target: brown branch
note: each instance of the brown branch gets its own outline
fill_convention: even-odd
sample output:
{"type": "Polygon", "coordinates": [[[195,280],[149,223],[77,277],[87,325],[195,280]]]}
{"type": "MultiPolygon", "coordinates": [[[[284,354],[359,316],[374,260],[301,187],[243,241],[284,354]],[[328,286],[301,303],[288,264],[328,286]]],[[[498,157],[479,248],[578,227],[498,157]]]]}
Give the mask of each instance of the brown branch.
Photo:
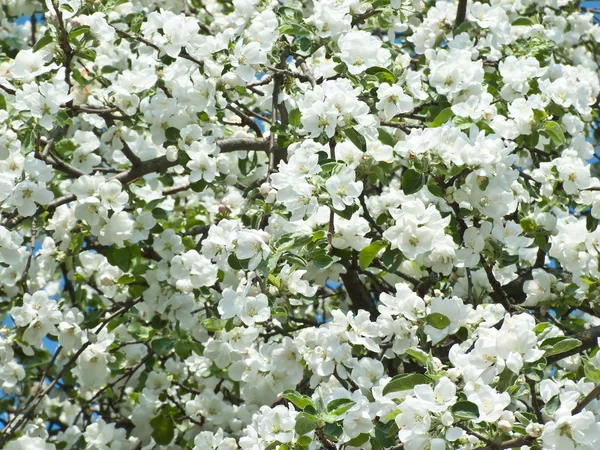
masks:
{"type": "Polygon", "coordinates": [[[368,290],[360,279],[359,274],[350,264],[342,262],[342,263],[346,269],[346,273],[340,275],[346,291],[352,303],[352,310],[356,312],[361,309],[367,310],[370,314],[372,318],[376,317],[377,311],[369,290],[368,290]]]}
{"type": "Polygon", "coordinates": [[[600,326],[597,326],[576,334],[570,337],[576,338],[582,342],[581,346],[574,348],[565,352],[549,356],[546,359],[548,364],[554,363],[563,359],[583,352],[597,346],[597,340],[600,336],[600,326]]]}
{"type": "Polygon", "coordinates": [[[354,17],[351,23],[353,27],[362,23],[369,19],[371,17],[375,15],[380,11],[376,9],[371,9],[364,13],[354,17]]]}
{"type": "MultiPolygon", "coordinates": [[[[69,92],[72,92],[73,88],[71,77],[71,63],[75,53],[69,43],[69,36],[63,20],[62,12],[57,4],[51,1],[52,6],[56,14],[60,32],[60,36],[59,45],[64,54],[64,58],[63,65],[65,69],[64,79],[69,88],[69,92]]],[[[73,100],[69,100],[67,104],[70,108],[73,104],[73,100]]]]}
{"type": "Polygon", "coordinates": [[[37,18],[35,13],[33,13],[30,18],[31,30],[30,43],[32,47],[34,47],[36,43],[37,39],[36,38],[36,32],[37,18]]]}
{"type": "Polygon", "coordinates": [[[238,116],[241,120],[240,125],[246,125],[254,131],[257,136],[262,137],[262,132],[258,124],[247,115],[231,104],[226,107],[238,116]]]}
{"type": "Polygon", "coordinates": [[[5,86],[1,84],[0,85],[0,89],[4,90],[7,93],[11,95],[15,95],[16,94],[16,90],[13,89],[5,86]]]}
{"type": "MultiPolygon", "coordinates": [[[[125,31],[119,29],[112,25],[111,25],[121,37],[140,42],[154,49],[160,53],[162,52],[161,49],[150,41],[140,36],[135,36],[125,31]]],[[[192,56],[183,48],[178,56],[178,57],[189,60],[189,61],[193,62],[201,67],[205,64],[192,56]]]]}
{"type": "Polygon", "coordinates": [[[600,396],[600,384],[594,388],[587,396],[578,403],[574,409],[573,409],[571,414],[574,415],[579,413],[591,402],[599,396],[600,396]]]}
{"type": "MultiPolygon", "coordinates": [[[[128,184],[146,175],[157,172],[161,172],[178,165],[178,161],[169,161],[166,156],[162,156],[142,162],[136,166],[111,178],[119,181],[124,185],[128,184]]],[[[268,151],[269,147],[269,141],[265,139],[239,138],[224,139],[217,140],[217,144],[220,148],[222,153],[243,150],[264,151],[268,151]]],[[[76,196],[72,195],[68,195],[59,198],[49,203],[45,208],[41,206],[35,211],[33,218],[45,211],[52,212],[58,207],[76,200],[76,196]]],[[[3,225],[10,230],[22,222],[27,218],[15,214],[8,217],[3,225]]]]}
{"type": "Polygon", "coordinates": [[[169,188],[162,191],[163,196],[167,196],[176,194],[190,189],[190,183],[183,184],[185,185],[169,188]]]}
{"type": "Polygon", "coordinates": [[[533,436],[526,435],[516,438],[515,438],[501,442],[494,442],[483,448],[480,450],[500,450],[507,449],[518,448],[524,445],[530,445],[536,440],[533,436]]]}
{"type": "Polygon", "coordinates": [[[363,209],[363,216],[371,226],[371,227],[375,229],[380,236],[383,236],[383,230],[376,222],[370,214],[370,213],[367,207],[364,197],[364,190],[359,197],[359,201],[363,209]]]}
{"type": "Polygon", "coordinates": [[[34,218],[31,224],[31,232],[30,247],[26,264],[21,280],[23,288],[24,294],[29,292],[27,285],[28,275],[31,265],[33,255],[35,248],[35,242],[37,234],[37,228],[36,223],[34,218]]]}
{"type": "MultiPolygon", "coordinates": [[[[49,148],[48,149],[50,158],[44,158],[43,156],[40,158],[62,172],[74,178],[78,178],[86,174],[84,172],[68,163],[63,160],[49,148]]],[[[46,151],[46,149],[43,150],[46,151]]]]}
{"type": "Polygon", "coordinates": [[[532,397],[532,408],[534,412],[539,424],[544,424],[543,416],[542,415],[535,388],[535,381],[528,378],[526,379],[528,386],[529,384],[531,399],[532,397]]]}
{"type": "Polygon", "coordinates": [[[316,86],[316,81],[314,77],[305,60],[304,59],[300,59],[297,63],[300,68],[310,83],[313,88],[316,86]]]}
{"type": "Polygon", "coordinates": [[[506,311],[510,311],[511,307],[509,299],[504,291],[502,286],[495,277],[493,273],[492,266],[488,264],[481,255],[480,260],[483,267],[487,276],[488,281],[492,287],[493,291],[491,295],[495,302],[503,305],[506,311]]]}
{"type": "Polygon", "coordinates": [[[456,29],[457,27],[465,21],[466,16],[467,4],[467,0],[459,0],[455,22],[454,28],[456,29]]]}
{"type": "Polygon", "coordinates": [[[326,450],[336,450],[336,446],[325,436],[322,428],[317,428],[316,430],[316,434],[319,440],[323,446],[326,450]]]}
{"type": "Polygon", "coordinates": [[[135,154],[129,146],[127,142],[121,137],[120,136],[120,140],[123,145],[123,149],[121,149],[122,152],[130,162],[131,162],[132,166],[138,166],[142,164],[142,160],[135,154]]]}
{"type": "Polygon", "coordinates": [[[273,79],[273,75],[264,75],[261,79],[251,83],[246,84],[246,88],[252,88],[269,84],[273,79]]]}
{"type": "Polygon", "coordinates": [[[216,141],[216,143],[219,147],[221,153],[226,153],[236,151],[263,151],[268,152],[270,148],[270,138],[230,138],[226,139],[221,139],[216,141]]]}

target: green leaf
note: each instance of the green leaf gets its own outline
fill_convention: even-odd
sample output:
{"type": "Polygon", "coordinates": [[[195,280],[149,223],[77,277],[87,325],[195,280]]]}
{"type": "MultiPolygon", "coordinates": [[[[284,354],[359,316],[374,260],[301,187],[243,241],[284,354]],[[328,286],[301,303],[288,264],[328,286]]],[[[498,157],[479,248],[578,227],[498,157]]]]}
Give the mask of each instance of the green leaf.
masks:
{"type": "Polygon", "coordinates": [[[544,129],[556,145],[560,145],[564,144],[566,140],[564,134],[560,125],[556,122],[552,121],[549,121],[544,124],[544,129]]]}
{"type": "Polygon", "coordinates": [[[375,241],[366,247],[361,250],[359,254],[359,264],[360,268],[364,270],[370,265],[373,260],[382,249],[387,247],[388,243],[384,241],[375,241]]]}
{"type": "Polygon", "coordinates": [[[96,53],[94,50],[85,48],[87,49],[80,49],[77,54],[81,59],[88,60],[88,61],[95,62],[96,58],[96,53]]]}
{"type": "Polygon", "coordinates": [[[530,18],[526,17],[520,17],[513,21],[511,25],[512,26],[530,26],[534,24],[532,20],[530,18]]]}
{"type": "Polygon", "coordinates": [[[349,205],[343,210],[339,210],[332,208],[333,211],[338,215],[342,217],[347,220],[350,220],[355,211],[358,209],[357,205],[349,205]]]}
{"type": "Polygon", "coordinates": [[[285,24],[280,27],[281,34],[286,34],[294,36],[310,36],[311,34],[309,29],[301,25],[297,24],[285,24]]]}
{"type": "Polygon", "coordinates": [[[342,74],[347,73],[347,65],[343,62],[335,66],[334,67],[334,71],[337,73],[342,74]]]}
{"type": "Polygon", "coordinates": [[[22,151],[26,153],[33,149],[35,138],[35,134],[32,130],[28,130],[25,134],[21,141],[21,143],[22,151]]]}
{"type": "Polygon", "coordinates": [[[545,414],[549,416],[553,416],[557,410],[560,405],[560,397],[558,394],[554,396],[545,404],[544,409],[545,414]]]}
{"type": "Polygon", "coordinates": [[[203,192],[208,185],[208,184],[204,179],[200,180],[190,184],[190,188],[195,192],[200,193],[198,192],[203,192]]]}
{"type": "Polygon", "coordinates": [[[324,435],[329,439],[334,441],[338,441],[339,438],[343,432],[343,430],[342,426],[338,423],[330,423],[325,425],[323,429],[324,435]]]}
{"type": "Polygon", "coordinates": [[[521,229],[526,232],[531,232],[535,231],[536,227],[536,223],[535,222],[532,218],[526,217],[522,219],[521,218],[520,223],[521,229]]]}
{"type": "Polygon", "coordinates": [[[6,100],[5,99],[4,95],[0,94],[0,110],[6,110],[7,108],[6,100]]]}
{"type": "Polygon", "coordinates": [[[424,367],[427,364],[428,356],[424,351],[416,348],[410,348],[406,350],[406,354],[407,354],[413,358],[424,367]]]}
{"type": "Polygon", "coordinates": [[[152,429],[152,436],[156,443],[160,445],[168,445],[173,440],[174,436],[174,426],[172,421],[170,417],[163,413],[160,414],[160,415],[154,418],[150,422],[152,429]]]}
{"type": "Polygon", "coordinates": [[[457,36],[465,32],[468,32],[472,27],[473,29],[473,24],[469,21],[465,21],[462,23],[454,30],[453,35],[457,36]]]}
{"type": "Polygon", "coordinates": [[[435,128],[440,126],[445,123],[453,117],[454,115],[450,107],[449,107],[442,110],[429,125],[430,128],[435,128]]]}
{"type": "Polygon", "coordinates": [[[395,446],[396,440],[387,436],[390,429],[393,425],[397,426],[394,420],[392,420],[386,423],[377,422],[375,426],[375,431],[374,442],[381,447],[385,447],[386,448],[395,446]]]}
{"type": "Polygon", "coordinates": [[[171,339],[167,338],[159,338],[151,342],[151,348],[158,354],[166,354],[170,352],[174,347],[174,343],[171,339]]]}
{"type": "Polygon", "coordinates": [[[281,236],[278,240],[276,244],[276,248],[280,251],[287,250],[304,247],[312,242],[312,234],[288,233],[281,236]]]}
{"type": "Polygon", "coordinates": [[[430,384],[430,379],[426,376],[422,374],[414,373],[409,373],[407,374],[402,374],[394,376],[390,382],[383,388],[383,395],[393,392],[397,392],[409,390],[413,389],[416,386],[422,384],[430,384]]]}
{"type": "Polygon", "coordinates": [[[593,364],[588,361],[584,361],[584,371],[586,378],[590,381],[595,383],[596,385],[600,380],[600,369],[597,369],[593,364]]]}
{"type": "Polygon", "coordinates": [[[213,332],[221,330],[225,328],[227,321],[223,319],[213,318],[207,318],[209,319],[204,319],[201,323],[204,328],[208,331],[212,331],[213,332]]]}
{"type": "Polygon", "coordinates": [[[319,269],[325,269],[329,267],[333,262],[333,258],[326,253],[324,249],[320,249],[313,254],[309,259],[313,264],[313,265],[319,269]]]}
{"type": "Polygon", "coordinates": [[[135,281],[135,277],[129,274],[123,274],[118,280],[118,284],[130,284],[134,282],[135,281]]]}
{"type": "Polygon", "coordinates": [[[115,67],[111,66],[105,66],[101,68],[101,73],[106,74],[117,72],[119,70],[115,67]]]}
{"type": "Polygon", "coordinates": [[[427,188],[431,194],[437,197],[444,197],[444,192],[440,186],[433,178],[434,177],[429,177],[427,184],[427,188]]]}
{"type": "Polygon", "coordinates": [[[128,247],[110,247],[106,255],[108,261],[111,265],[119,267],[123,272],[128,272],[132,264],[134,257],[133,253],[132,248],[128,247]]]}
{"type": "Polygon", "coordinates": [[[138,33],[140,31],[145,15],[140,13],[133,17],[131,21],[130,27],[130,31],[134,33],[138,33]]]}
{"type": "Polygon", "coordinates": [[[69,153],[74,151],[77,147],[74,142],[68,139],[61,139],[61,140],[56,143],[55,143],[54,147],[57,152],[61,155],[64,156],[69,153]]]}
{"type": "Polygon", "coordinates": [[[294,404],[298,409],[304,410],[308,405],[316,409],[314,402],[311,398],[298,392],[294,390],[286,390],[280,395],[284,398],[288,400],[294,404]]]}
{"type": "Polygon", "coordinates": [[[547,113],[545,111],[537,109],[533,109],[534,116],[534,120],[537,122],[541,122],[542,121],[547,117],[547,113]]]}
{"type": "Polygon", "coordinates": [[[479,419],[479,411],[477,406],[475,403],[468,401],[460,401],[453,405],[451,409],[454,416],[461,419],[470,420],[479,419]]]}
{"type": "Polygon", "coordinates": [[[298,435],[303,435],[308,433],[312,431],[316,428],[318,421],[317,417],[313,415],[303,412],[297,413],[296,419],[295,430],[298,435]]]}
{"type": "Polygon", "coordinates": [[[535,326],[533,330],[536,335],[540,335],[541,333],[547,329],[552,327],[553,325],[549,322],[541,322],[535,326]]]}
{"type": "Polygon", "coordinates": [[[234,270],[242,270],[242,267],[240,262],[236,255],[233,252],[228,258],[228,265],[234,270]]]}
{"type": "Polygon", "coordinates": [[[451,323],[450,319],[446,316],[440,313],[430,313],[426,318],[426,323],[431,326],[437,329],[443,329],[448,327],[451,323]]]}
{"type": "Polygon", "coordinates": [[[345,443],[347,446],[360,447],[368,441],[370,437],[370,433],[363,433],[358,436],[345,443]]]}
{"type": "Polygon", "coordinates": [[[295,128],[299,127],[301,123],[301,114],[299,108],[294,108],[296,109],[291,110],[288,116],[289,122],[290,125],[295,128]]]}
{"type": "Polygon", "coordinates": [[[297,444],[301,446],[308,447],[313,441],[313,440],[310,436],[304,435],[302,436],[300,436],[296,441],[297,444]]]}
{"type": "Polygon", "coordinates": [[[395,78],[392,72],[385,68],[379,67],[371,67],[364,71],[368,74],[377,76],[378,80],[382,83],[387,83],[391,85],[395,83],[395,78]]]}
{"type": "Polygon", "coordinates": [[[73,39],[89,31],[90,27],[86,25],[82,25],[74,28],[69,32],[69,38],[73,39]]]}
{"type": "Polygon", "coordinates": [[[287,318],[288,314],[287,310],[284,308],[280,306],[276,306],[278,307],[272,307],[271,310],[271,316],[274,317],[283,317],[287,318]]]}
{"type": "Polygon", "coordinates": [[[579,340],[574,338],[570,338],[566,337],[561,339],[557,342],[553,344],[551,348],[547,350],[544,356],[547,357],[553,355],[560,354],[581,346],[582,342],[579,340]]]}
{"type": "Polygon", "coordinates": [[[176,143],[177,141],[180,137],[180,132],[177,128],[173,127],[169,127],[165,130],[165,134],[167,141],[174,142],[176,143]]]}
{"type": "Polygon", "coordinates": [[[179,340],[175,343],[174,350],[175,348],[175,353],[183,360],[187,359],[191,354],[192,350],[191,342],[183,340],[179,340]]]}
{"type": "Polygon", "coordinates": [[[327,406],[327,412],[333,415],[339,416],[344,413],[351,408],[356,404],[353,400],[346,398],[341,398],[331,401],[327,406]]]}
{"type": "Polygon", "coordinates": [[[500,375],[498,383],[496,389],[500,392],[505,392],[509,387],[513,385],[517,375],[507,368],[505,368],[500,375]]]}
{"type": "Polygon", "coordinates": [[[294,52],[302,56],[307,56],[311,55],[314,51],[315,44],[313,40],[308,37],[301,36],[295,40],[292,48],[294,52]]]}
{"type": "Polygon", "coordinates": [[[35,44],[33,48],[34,53],[38,51],[49,44],[53,41],[53,38],[51,34],[47,31],[35,44]]]}
{"type": "Polygon", "coordinates": [[[364,137],[353,128],[348,128],[344,130],[345,135],[355,146],[363,152],[366,152],[367,148],[366,145],[366,141],[364,137]]]}
{"type": "Polygon", "coordinates": [[[386,145],[388,145],[394,147],[396,143],[395,140],[392,135],[382,128],[378,128],[378,137],[380,142],[386,145]]]}
{"type": "Polygon", "coordinates": [[[402,188],[405,194],[408,195],[418,192],[422,188],[424,184],[424,176],[413,169],[407,169],[402,175],[402,188]]]}

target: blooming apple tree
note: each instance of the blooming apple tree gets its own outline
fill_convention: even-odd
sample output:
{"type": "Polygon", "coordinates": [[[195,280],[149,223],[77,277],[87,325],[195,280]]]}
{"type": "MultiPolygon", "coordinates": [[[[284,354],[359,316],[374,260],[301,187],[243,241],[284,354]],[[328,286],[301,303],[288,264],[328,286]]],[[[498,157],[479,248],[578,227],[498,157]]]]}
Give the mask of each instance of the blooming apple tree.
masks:
{"type": "Polygon", "coordinates": [[[422,1],[418,0],[169,0],[153,1],[7,0],[0,8],[0,447],[7,450],[151,450],[484,449],[591,450],[600,448],[600,229],[600,187],[593,144],[598,118],[600,29],[593,12],[567,0],[422,1]]]}

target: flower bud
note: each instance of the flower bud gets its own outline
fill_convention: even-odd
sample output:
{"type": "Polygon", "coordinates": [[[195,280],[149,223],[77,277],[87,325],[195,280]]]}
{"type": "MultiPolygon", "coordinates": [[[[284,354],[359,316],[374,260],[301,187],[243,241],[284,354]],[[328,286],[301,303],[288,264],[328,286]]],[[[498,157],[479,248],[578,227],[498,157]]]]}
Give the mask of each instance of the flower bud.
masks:
{"type": "Polygon", "coordinates": [[[172,145],[166,148],[166,158],[169,162],[173,162],[177,160],[178,156],[178,148],[172,145]]]}
{"type": "Polygon", "coordinates": [[[456,383],[459,379],[461,375],[461,373],[459,369],[455,368],[450,368],[449,370],[448,368],[447,375],[448,377],[451,381],[456,383]]]}
{"type": "Polygon", "coordinates": [[[527,424],[526,430],[527,434],[535,438],[541,436],[544,427],[543,424],[533,423],[534,422],[527,424]]]}
{"type": "Polygon", "coordinates": [[[506,420],[502,420],[498,421],[498,427],[501,431],[506,432],[510,431],[512,428],[512,427],[511,423],[506,420]]]}
{"type": "Polygon", "coordinates": [[[260,187],[260,191],[262,195],[266,195],[269,194],[272,188],[270,184],[271,183],[265,182],[260,187]]]}
{"type": "Polygon", "coordinates": [[[444,412],[441,418],[441,424],[447,427],[453,424],[454,419],[452,415],[449,411],[445,411],[447,412],[444,412]]]}

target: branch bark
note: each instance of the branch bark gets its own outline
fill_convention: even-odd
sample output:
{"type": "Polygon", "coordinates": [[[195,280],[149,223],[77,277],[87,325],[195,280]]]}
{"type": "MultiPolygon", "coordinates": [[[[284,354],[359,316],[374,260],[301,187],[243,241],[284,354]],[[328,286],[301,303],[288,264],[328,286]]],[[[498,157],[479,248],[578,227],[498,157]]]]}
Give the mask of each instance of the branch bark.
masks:
{"type": "Polygon", "coordinates": [[[579,413],[590,403],[599,396],[600,396],[600,385],[598,385],[583,399],[580,401],[572,411],[572,415],[574,415],[579,413]]]}
{"type": "Polygon", "coordinates": [[[461,24],[465,21],[466,15],[467,4],[467,0],[459,0],[458,6],[457,9],[457,15],[455,21],[455,29],[461,24]]]}
{"type": "Polygon", "coordinates": [[[573,355],[579,354],[596,346],[598,338],[600,338],[600,326],[597,326],[571,336],[581,341],[582,345],[573,349],[569,350],[565,352],[550,356],[546,359],[548,364],[551,364],[573,355]]]}

